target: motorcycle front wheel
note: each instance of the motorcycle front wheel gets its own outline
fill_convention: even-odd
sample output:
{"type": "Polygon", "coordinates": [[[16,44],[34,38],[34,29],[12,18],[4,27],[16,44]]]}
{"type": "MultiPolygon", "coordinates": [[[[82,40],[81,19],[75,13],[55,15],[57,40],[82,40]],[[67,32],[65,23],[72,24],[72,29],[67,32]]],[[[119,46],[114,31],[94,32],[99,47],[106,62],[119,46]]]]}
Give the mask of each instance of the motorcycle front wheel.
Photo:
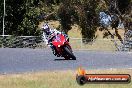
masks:
{"type": "Polygon", "coordinates": [[[64,50],[67,55],[73,59],[71,60],[76,60],[76,58],[72,52],[72,50],[68,47],[70,46],[64,46],[64,50]]]}

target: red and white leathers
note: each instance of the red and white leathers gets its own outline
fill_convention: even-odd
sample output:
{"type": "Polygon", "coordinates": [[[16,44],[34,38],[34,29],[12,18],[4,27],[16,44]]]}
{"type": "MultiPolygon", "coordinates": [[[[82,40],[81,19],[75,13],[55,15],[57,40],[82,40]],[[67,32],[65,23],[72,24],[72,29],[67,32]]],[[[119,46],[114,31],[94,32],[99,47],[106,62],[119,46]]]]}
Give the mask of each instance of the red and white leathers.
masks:
{"type": "Polygon", "coordinates": [[[51,45],[48,43],[52,42],[49,40],[54,36],[61,33],[60,31],[59,33],[59,31],[55,29],[51,29],[48,24],[44,24],[42,28],[43,30],[43,36],[42,34],[43,42],[44,40],[46,44],[49,45],[51,45]]]}

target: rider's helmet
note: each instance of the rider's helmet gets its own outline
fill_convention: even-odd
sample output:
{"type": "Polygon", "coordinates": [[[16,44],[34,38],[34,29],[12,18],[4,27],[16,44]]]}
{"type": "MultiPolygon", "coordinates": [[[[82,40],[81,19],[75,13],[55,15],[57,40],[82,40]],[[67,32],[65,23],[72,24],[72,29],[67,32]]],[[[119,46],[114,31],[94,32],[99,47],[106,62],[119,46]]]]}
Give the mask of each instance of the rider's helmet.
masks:
{"type": "Polygon", "coordinates": [[[50,34],[50,28],[48,24],[44,24],[42,28],[44,32],[48,35],[50,34]]]}

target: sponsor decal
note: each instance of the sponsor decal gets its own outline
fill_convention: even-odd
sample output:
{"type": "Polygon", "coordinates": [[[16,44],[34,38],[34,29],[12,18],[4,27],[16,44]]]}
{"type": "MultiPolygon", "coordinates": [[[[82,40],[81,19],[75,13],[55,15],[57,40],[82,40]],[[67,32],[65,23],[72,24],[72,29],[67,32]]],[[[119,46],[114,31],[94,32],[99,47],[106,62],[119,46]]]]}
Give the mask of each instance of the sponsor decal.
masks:
{"type": "Polygon", "coordinates": [[[76,76],[76,80],[79,85],[82,85],[88,83],[122,83],[120,84],[125,83],[130,83],[131,79],[131,76],[128,74],[86,74],[86,71],[84,69],[80,68],[78,70],[78,74],[76,76]]]}

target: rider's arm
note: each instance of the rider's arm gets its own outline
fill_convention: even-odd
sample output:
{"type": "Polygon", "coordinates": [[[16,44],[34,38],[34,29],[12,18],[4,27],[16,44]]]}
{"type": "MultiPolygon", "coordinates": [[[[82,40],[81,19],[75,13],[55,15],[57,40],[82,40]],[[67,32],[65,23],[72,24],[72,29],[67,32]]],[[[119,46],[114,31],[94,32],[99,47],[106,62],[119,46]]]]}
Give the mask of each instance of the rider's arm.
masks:
{"type": "Polygon", "coordinates": [[[52,30],[56,33],[54,34],[63,34],[67,39],[68,37],[68,35],[63,32],[61,32],[55,29],[52,30]]]}
{"type": "Polygon", "coordinates": [[[61,34],[61,32],[55,29],[53,29],[54,33],[57,34],[61,34]]]}

